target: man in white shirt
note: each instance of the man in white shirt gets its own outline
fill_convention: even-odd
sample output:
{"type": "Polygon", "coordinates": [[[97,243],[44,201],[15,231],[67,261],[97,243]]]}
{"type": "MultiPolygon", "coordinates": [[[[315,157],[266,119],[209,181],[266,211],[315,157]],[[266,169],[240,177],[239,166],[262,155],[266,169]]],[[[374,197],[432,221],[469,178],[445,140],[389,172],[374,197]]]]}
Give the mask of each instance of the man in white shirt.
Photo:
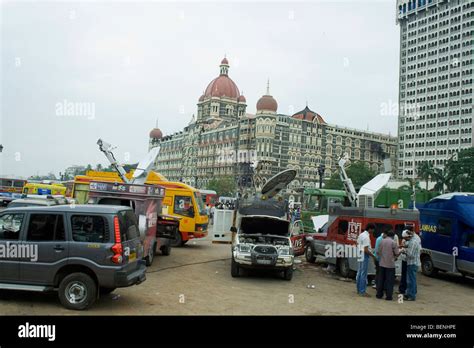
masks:
{"type": "Polygon", "coordinates": [[[368,269],[369,257],[375,257],[370,249],[371,245],[371,241],[370,236],[374,234],[375,230],[375,224],[369,223],[366,228],[366,230],[359,235],[357,241],[358,253],[359,251],[358,269],[356,279],[357,292],[360,296],[371,297],[366,291],[367,287],[367,275],[368,269]]]}

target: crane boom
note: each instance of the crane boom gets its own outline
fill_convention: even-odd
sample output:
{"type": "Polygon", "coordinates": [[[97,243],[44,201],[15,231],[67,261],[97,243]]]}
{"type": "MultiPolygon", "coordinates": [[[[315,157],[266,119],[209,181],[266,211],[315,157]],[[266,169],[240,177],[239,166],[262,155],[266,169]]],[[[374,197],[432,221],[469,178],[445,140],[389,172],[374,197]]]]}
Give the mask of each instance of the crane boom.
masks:
{"type": "Polygon", "coordinates": [[[102,139],[98,139],[97,144],[99,145],[99,149],[103,152],[109,161],[111,165],[118,173],[123,182],[128,184],[132,182],[126,177],[126,172],[122,165],[119,164],[115,158],[115,157],[112,151],[113,150],[113,146],[112,145],[108,143],[103,141],[102,139]]]}
{"type": "Polygon", "coordinates": [[[356,190],[355,189],[351,179],[348,177],[344,167],[347,162],[348,162],[349,158],[347,153],[343,153],[345,154],[338,160],[340,178],[343,184],[343,185],[351,206],[357,206],[357,199],[358,199],[356,190]]]}

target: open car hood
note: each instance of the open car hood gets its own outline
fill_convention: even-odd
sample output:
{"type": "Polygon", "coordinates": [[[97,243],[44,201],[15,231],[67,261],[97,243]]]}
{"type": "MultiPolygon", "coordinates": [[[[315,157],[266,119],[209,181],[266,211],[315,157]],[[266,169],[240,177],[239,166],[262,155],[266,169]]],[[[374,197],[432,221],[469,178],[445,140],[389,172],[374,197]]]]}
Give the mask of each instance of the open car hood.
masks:
{"type": "Polygon", "coordinates": [[[261,215],[249,215],[241,217],[240,228],[239,234],[260,234],[264,235],[285,236],[289,236],[289,221],[287,220],[271,216],[261,215]]]}

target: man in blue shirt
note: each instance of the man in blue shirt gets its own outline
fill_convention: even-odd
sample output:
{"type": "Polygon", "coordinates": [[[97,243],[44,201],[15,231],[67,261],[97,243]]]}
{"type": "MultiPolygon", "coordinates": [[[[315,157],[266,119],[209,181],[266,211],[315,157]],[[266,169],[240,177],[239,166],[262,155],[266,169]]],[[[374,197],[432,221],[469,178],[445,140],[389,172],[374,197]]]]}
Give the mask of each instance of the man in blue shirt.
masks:
{"type": "Polygon", "coordinates": [[[376,270],[375,281],[375,285],[374,283],[373,288],[376,288],[377,281],[379,274],[379,256],[377,255],[377,251],[381,242],[385,237],[386,239],[386,232],[382,232],[380,236],[376,239],[374,251],[373,250],[374,258],[374,262],[376,270]]]}

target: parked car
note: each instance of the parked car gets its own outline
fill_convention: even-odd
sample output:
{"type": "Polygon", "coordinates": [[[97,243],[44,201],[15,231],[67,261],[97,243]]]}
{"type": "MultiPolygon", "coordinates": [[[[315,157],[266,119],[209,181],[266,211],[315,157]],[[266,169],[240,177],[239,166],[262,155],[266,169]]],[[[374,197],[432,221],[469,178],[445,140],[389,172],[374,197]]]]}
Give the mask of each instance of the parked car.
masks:
{"type": "Polygon", "coordinates": [[[255,269],[267,269],[281,271],[284,279],[291,280],[293,275],[294,257],[292,244],[289,231],[289,221],[278,217],[262,215],[241,216],[240,225],[233,240],[232,249],[231,273],[232,277],[236,277],[240,276],[240,268],[255,269]]]}
{"type": "Polygon", "coordinates": [[[69,309],[82,310],[90,307],[100,295],[112,292],[116,288],[139,284],[146,279],[145,273],[146,269],[136,216],[130,207],[97,205],[57,205],[48,207],[28,207],[8,208],[0,213],[0,244],[6,253],[0,260],[0,289],[24,290],[44,292],[57,290],[61,304],[69,309]],[[19,251],[15,254],[7,252],[14,249],[19,251]]]}
{"type": "Polygon", "coordinates": [[[72,202],[63,196],[56,196],[46,195],[48,196],[40,195],[22,195],[22,198],[15,199],[8,204],[8,208],[18,207],[35,206],[49,206],[65,204],[69,204],[72,202]]]}

